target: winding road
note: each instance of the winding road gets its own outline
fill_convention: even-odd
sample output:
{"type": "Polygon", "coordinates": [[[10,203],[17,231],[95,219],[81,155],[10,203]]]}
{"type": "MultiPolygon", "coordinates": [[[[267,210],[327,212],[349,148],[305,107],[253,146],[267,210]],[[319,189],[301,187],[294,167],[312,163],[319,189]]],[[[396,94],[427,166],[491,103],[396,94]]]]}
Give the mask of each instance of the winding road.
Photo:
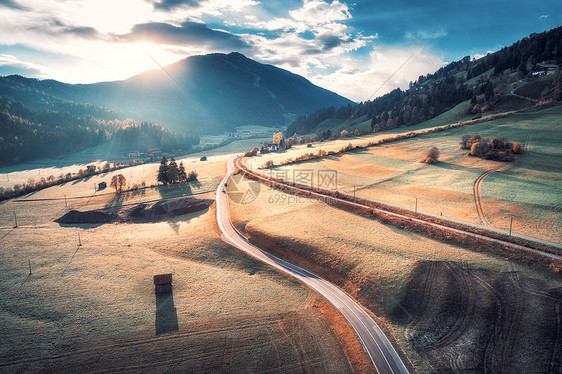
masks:
{"type": "Polygon", "coordinates": [[[388,374],[409,373],[395,350],[387,338],[376,323],[365,310],[339,288],[326,280],[308,271],[274,256],[253,245],[234,227],[230,218],[229,199],[224,186],[229,182],[234,171],[234,157],[227,162],[227,173],[216,190],[216,212],[218,225],[224,241],[253,257],[282,271],[294,277],[326,298],[346,319],[355,331],[379,374],[388,374]]]}

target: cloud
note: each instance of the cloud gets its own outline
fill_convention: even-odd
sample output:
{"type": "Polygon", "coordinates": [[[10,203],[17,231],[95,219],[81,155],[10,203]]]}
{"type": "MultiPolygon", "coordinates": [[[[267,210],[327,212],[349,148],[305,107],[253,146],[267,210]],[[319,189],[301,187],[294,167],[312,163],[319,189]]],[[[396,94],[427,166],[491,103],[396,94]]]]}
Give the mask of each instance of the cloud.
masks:
{"type": "Polygon", "coordinates": [[[95,39],[101,37],[101,34],[95,28],[91,27],[70,25],[55,17],[51,17],[43,23],[26,27],[28,30],[52,36],[75,36],[88,39],[95,39]]]}
{"type": "Polygon", "coordinates": [[[431,39],[435,39],[443,37],[448,35],[448,32],[444,29],[439,29],[441,30],[431,31],[425,31],[421,30],[416,32],[406,32],[405,37],[410,40],[422,39],[426,40],[431,39]]]}
{"type": "Polygon", "coordinates": [[[29,8],[23,6],[17,3],[16,1],[12,0],[0,0],[0,7],[4,7],[19,10],[29,10],[29,8]]]}
{"type": "Polygon", "coordinates": [[[49,76],[43,73],[45,67],[37,64],[19,60],[18,58],[12,55],[6,54],[0,54],[0,75],[9,75],[16,74],[28,76],[32,76],[40,78],[45,78],[49,76]]]}
{"type": "Polygon", "coordinates": [[[408,48],[402,47],[379,46],[373,49],[368,58],[362,61],[349,58],[341,61],[337,61],[331,66],[336,66],[336,70],[330,74],[320,73],[311,76],[310,80],[317,85],[329,88],[355,101],[363,101],[377,97],[389,92],[397,87],[404,89],[408,88],[409,82],[415,80],[421,75],[433,72],[443,66],[443,58],[421,47],[408,48]]]}
{"type": "Polygon", "coordinates": [[[196,7],[203,1],[199,0],[161,0],[153,3],[154,8],[161,10],[169,11],[179,7],[196,7]]]}
{"type": "Polygon", "coordinates": [[[538,18],[541,19],[545,19],[549,17],[549,15],[542,15],[538,18]]]}
{"type": "Polygon", "coordinates": [[[250,46],[238,36],[224,31],[210,29],[203,23],[188,21],[184,21],[179,27],[167,23],[157,22],[153,22],[134,25],[129,33],[121,35],[114,35],[112,41],[124,42],[145,41],[160,44],[182,46],[188,46],[201,45],[224,50],[237,50],[246,49],[250,46]]]}

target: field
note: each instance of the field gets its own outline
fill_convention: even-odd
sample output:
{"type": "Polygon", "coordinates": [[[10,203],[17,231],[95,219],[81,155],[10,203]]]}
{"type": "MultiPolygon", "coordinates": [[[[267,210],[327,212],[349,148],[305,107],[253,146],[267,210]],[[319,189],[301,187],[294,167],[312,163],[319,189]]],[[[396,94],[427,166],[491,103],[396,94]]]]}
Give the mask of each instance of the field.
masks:
{"type": "MultiPolygon", "coordinates": [[[[25,184],[31,178],[38,182],[42,177],[46,178],[52,174],[56,179],[61,174],[76,173],[81,169],[85,170],[88,165],[102,166],[107,162],[113,163],[114,160],[133,160],[120,154],[104,152],[103,147],[96,147],[54,159],[43,159],[33,162],[0,168],[0,186],[5,188],[12,187],[16,184],[25,184]]],[[[187,164],[197,164],[202,156],[208,157],[209,161],[214,160],[219,164],[224,164],[222,155],[241,154],[255,146],[261,146],[266,139],[244,139],[242,140],[234,141],[224,146],[183,156],[177,156],[176,160],[185,162],[187,169],[187,164]]],[[[149,163],[133,168],[128,168],[120,171],[129,181],[131,170],[133,170],[134,183],[138,183],[143,180],[148,184],[157,182],[153,177],[153,170],[158,167],[160,159],[153,163],[149,163]]]]}
{"type": "MultiPolygon", "coordinates": [[[[340,286],[371,311],[397,345],[406,361],[413,365],[418,373],[483,372],[524,373],[540,373],[561,370],[560,333],[561,280],[544,268],[530,267],[485,254],[486,250],[476,252],[434,240],[305,198],[288,195],[261,185],[256,200],[245,204],[232,204],[231,209],[236,225],[249,236],[251,241],[275,254],[326,277],[340,286]]],[[[243,179],[236,184],[236,190],[245,191],[254,182],[243,179]]]]}
{"type": "MultiPolygon", "coordinates": [[[[205,191],[217,187],[215,182],[226,167],[220,155],[204,163],[184,161],[201,174],[200,187],[146,191],[145,195],[129,195],[119,199],[110,191],[93,195],[93,183],[108,179],[111,175],[99,176],[46,189],[20,199],[0,202],[0,233],[2,240],[2,259],[0,263],[0,372],[199,372],[352,372],[352,358],[344,347],[358,343],[338,313],[319,296],[293,280],[238,252],[221,241],[216,227],[214,205],[207,210],[151,223],[60,226],[52,221],[71,209],[88,210],[138,201],[205,191]],[[164,296],[154,295],[153,274],[173,272],[173,293],[164,296]],[[13,229],[16,211],[18,227],[13,229]],[[337,335],[333,326],[339,326],[341,330],[337,335]]],[[[156,165],[121,170],[136,183],[154,177],[156,165]]]]}
{"type": "MultiPolygon", "coordinates": [[[[267,170],[274,175],[286,175],[290,178],[300,171],[337,170],[337,190],[352,193],[355,189],[358,196],[376,199],[415,209],[416,201],[419,211],[455,218],[478,224],[485,224],[508,231],[513,216],[513,232],[560,243],[562,239],[562,198],[560,186],[562,182],[562,152],[559,146],[562,142],[559,119],[562,114],[562,106],[556,106],[538,111],[519,114],[505,118],[360,150],[267,170]],[[467,151],[459,149],[458,144],[463,134],[479,134],[485,137],[507,136],[514,142],[519,142],[525,147],[525,151],[517,162],[507,163],[495,162],[467,156],[467,151]],[[421,163],[431,146],[437,146],[441,152],[440,162],[434,166],[421,163]],[[479,177],[489,171],[493,171],[476,185],[484,213],[479,216],[475,204],[475,184],[479,177]]],[[[300,150],[291,150],[283,154],[285,158],[294,157],[300,150]]],[[[326,143],[321,149],[335,148],[331,143],[326,143]]],[[[281,160],[281,155],[271,156],[281,160]]]]}

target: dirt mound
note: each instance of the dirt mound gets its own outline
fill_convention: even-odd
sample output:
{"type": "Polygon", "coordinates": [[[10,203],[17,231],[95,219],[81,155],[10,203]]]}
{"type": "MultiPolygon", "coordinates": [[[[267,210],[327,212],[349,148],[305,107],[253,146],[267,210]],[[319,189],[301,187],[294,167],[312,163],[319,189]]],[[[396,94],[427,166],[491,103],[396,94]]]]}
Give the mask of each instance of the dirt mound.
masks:
{"type": "Polygon", "coordinates": [[[164,220],[172,217],[200,211],[207,209],[214,200],[208,199],[192,197],[182,197],[180,198],[168,199],[150,203],[142,203],[130,206],[115,207],[82,212],[73,210],[54,221],[60,224],[101,224],[115,222],[154,222],[164,220]]]}
{"type": "Polygon", "coordinates": [[[88,211],[84,212],[73,210],[60,217],[54,221],[61,224],[89,224],[108,223],[113,221],[115,217],[113,214],[108,213],[101,211],[88,211]]]}

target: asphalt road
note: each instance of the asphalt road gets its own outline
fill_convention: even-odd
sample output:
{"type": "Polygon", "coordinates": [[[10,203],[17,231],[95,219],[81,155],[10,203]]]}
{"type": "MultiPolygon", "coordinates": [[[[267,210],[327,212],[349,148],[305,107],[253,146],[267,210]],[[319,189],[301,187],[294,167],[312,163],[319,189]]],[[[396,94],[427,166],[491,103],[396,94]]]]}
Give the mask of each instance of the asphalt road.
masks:
{"type": "Polygon", "coordinates": [[[216,191],[216,206],[217,222],[222,234],[222,239],[227,243],[239,249],[253,257],[282,271],[296,278],[325,297],[335,308],[339,310],[356,332],[379,374],[388,374],[409,373],[390,342],[375,322],[365,310],[335,285],[320,277],[297,266],[271,255],[248,242],[246,238],[235,229],[230,218],[229,201],[224,184],[229,182],[234,170],[234,158],[227,162],[227,173],[216,191]]]}

